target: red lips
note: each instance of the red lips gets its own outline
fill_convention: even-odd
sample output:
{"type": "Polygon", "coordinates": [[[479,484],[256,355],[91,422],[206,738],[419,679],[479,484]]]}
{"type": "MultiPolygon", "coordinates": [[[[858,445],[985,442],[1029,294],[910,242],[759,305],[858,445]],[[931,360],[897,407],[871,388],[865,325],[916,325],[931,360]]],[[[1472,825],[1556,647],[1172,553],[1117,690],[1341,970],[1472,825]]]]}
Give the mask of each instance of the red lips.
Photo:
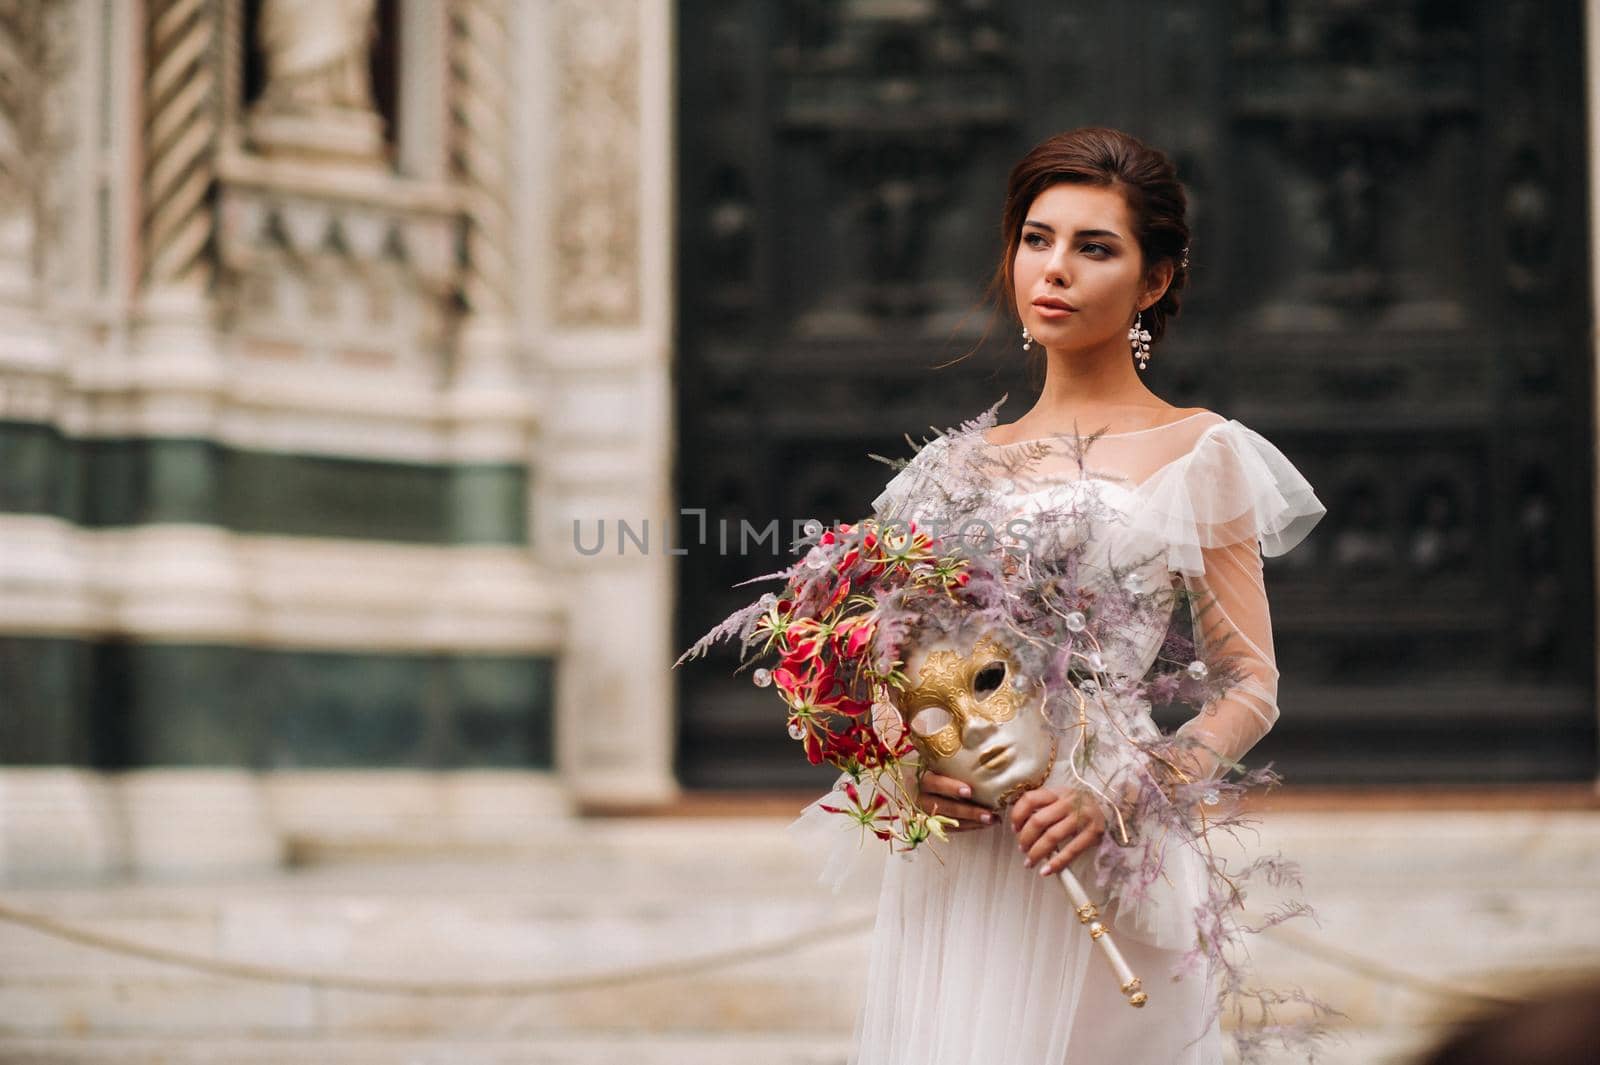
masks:
{"type": "Polygon", "coordinates": [[[1057,298],[1051,297],[1041,297],[1033,301],[1033,306],[1052,308],[1067,311],[1076,311],[1077,308],[1057,298]]]}

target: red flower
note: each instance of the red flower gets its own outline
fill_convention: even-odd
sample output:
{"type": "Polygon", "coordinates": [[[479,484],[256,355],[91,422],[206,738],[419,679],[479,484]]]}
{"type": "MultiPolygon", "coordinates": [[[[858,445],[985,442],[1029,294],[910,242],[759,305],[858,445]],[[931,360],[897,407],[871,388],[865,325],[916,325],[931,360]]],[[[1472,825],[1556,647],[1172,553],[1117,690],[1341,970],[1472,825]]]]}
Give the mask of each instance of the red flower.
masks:
{"type": "Polygon", "coordinates": [[[821,742],[815,732],[808,729],[804,741],[804,746],[808,760],[814,765],[820,765],[823,760],[821,742]]]}
{"type": "Polygon", "coordinates": [[[839,582],[822,612],[824,614],[830,613],[848,597],[851,589],[851,582],[847,579],[839,582]]]}
{"type": "Polygon", "coordinates": [[[876,624],[869,615],[861,614],[846,619],[839,625],[838,634],[843,640],[842,654],[847,658],[854,659],[859,657],[869,645],[875,633],[876,624]]]}
{"type": "Polygon", "coordinates": [[[831,663],[821,663],[803,672],[781,667],[773,672],[773,681],[790,699],[792,705],[797,708],[814,708],[824,701],[836,682],[834,668],[831,663]]]}

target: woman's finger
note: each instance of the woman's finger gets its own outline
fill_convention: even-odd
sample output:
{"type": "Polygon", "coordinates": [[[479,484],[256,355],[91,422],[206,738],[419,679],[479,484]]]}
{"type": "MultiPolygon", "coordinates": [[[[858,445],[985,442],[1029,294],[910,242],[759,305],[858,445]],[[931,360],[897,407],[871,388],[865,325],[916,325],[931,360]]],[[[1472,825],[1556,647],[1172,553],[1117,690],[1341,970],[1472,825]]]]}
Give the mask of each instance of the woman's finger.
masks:
{"type": "Polygon", "coordinates": [[[1063,819],[1072,816],[1072,803],[1066,800],[1057,800],[1034,812],[1016,833],[1016,842],[1026,855],[1042,835],[1063,819]]]}
{"type": "Polygon", "coordinates": [[[1013,828],[1020,833],[1024,828],[1028,820],[1039,810],[1059,801],[1061,797],[1049,789],[1040,788],[1027,791],[1011,806],[1009,814],[1013,828]]]}
{"type": "Polygon", "coordinates": [[[1038,865],[1050,856],[1083,825],[1069,803],[1058,803],[1039,812],[1024,829],[1025,835],[1018,835],[1018,842],[1027,858],[1023,865],[1038,865]]]}
{"type": "Polygon", "coordinates": [[[1040,866],[1040,875],[1045,876],[1053,874],[1063,868],[1078,856],[1099,843],[1104,834],[1104,826],[1090,826],[1079,833],[1056,855],[1040,866]]]}
{"type": "Polygon", "coordinates": [[[920,788],[921,792],[943,795],[953,798],[969,799],[972,793],[969,785],[955,778],[928,771],[921,779],[920,788]]]}
{"type": "Polygon", "coordinates": [[[976,827],[994,822],[992,812],[979,805],[924,792],[918,799],[918,806],[926,812],[930,814],[956,818],[961,821],[975,823],[964,827],[976,827]]]}
{"type": "Polygon", "coordinates": [[[1085,827],[1076,813],[1069,808],[1059,821],[1047,827],[1025,848],[1027,856],[1025,865],[1031,866],[1044,861],[1057,851],[1061,844],[1085,827]]]}

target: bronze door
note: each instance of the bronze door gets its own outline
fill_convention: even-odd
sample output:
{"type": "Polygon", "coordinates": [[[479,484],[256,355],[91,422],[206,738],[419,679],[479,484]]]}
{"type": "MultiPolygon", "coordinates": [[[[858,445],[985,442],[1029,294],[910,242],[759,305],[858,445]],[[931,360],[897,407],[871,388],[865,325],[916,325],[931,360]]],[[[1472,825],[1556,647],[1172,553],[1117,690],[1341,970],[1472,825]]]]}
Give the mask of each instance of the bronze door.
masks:
{"type": "MultiPolygon", "coordinates": [[[[1033,142],[1077,124],[1118,125],[1168,150],[1191,191],[1194,276],[1181,317],[1147,373],[1169,402],[1210,407],[1266,434],[1308,475],[1331,512],[1304,545],[1266,566],[1282,680],[1280,722],[1252,755],[1301,783],[1589,779],[1595,774],[1590,320],[1579,4],[1554,3],[1233,4],[706,2],[680,4],[678,503],[707,513],[680,523],[679,647],[762,589],[733,584],[784,565],[793,520],[858,518],[890,472],[867,455],[908,453],[900,434],[958,423],[1010,392],[1001,420],[1014,420],[1031,401],[1010,320],[991,321],[979,298],[999,250],[998,217],[1007,169],[1033,142]],[[760,532],[777,519],[782,543],[738,546],[741,520],[760,532]]],[[[806,787],[826,781],[787,738],[775,696],[733,678],[731,653],[679,671],[680,776],[688,787],[806,787]]]]}

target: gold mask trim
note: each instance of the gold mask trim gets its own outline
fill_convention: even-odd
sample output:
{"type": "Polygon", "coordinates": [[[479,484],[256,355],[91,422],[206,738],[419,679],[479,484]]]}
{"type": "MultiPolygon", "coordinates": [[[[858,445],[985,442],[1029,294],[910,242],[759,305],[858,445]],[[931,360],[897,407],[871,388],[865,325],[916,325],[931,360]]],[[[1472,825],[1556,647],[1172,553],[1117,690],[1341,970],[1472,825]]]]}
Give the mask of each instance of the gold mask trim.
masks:
{"type": "Polygon", "coordinates": [[[1012,721],[1025,700],[1025,692],[1017,690],[1012,682],[1017,673],[1017,663],[1009,649],[990,636],[984,636],[975,643],[970,655],[962,656],[951,650],[937,650],[927,655],[921,668],[917,688],[896,694],[895,701],[908,727],[919,711],[931,706],[949,711],[953,721],[927,736],[912,732],[914,740],[938,757],[948,757],[961,748],[964,727],[968,721],[978,718],[998,724],[1012,721]],[[1005,665],[1005,675],[998,687],[981,697],[973,690],[977,675],[998,663],[1005,665]]]}

